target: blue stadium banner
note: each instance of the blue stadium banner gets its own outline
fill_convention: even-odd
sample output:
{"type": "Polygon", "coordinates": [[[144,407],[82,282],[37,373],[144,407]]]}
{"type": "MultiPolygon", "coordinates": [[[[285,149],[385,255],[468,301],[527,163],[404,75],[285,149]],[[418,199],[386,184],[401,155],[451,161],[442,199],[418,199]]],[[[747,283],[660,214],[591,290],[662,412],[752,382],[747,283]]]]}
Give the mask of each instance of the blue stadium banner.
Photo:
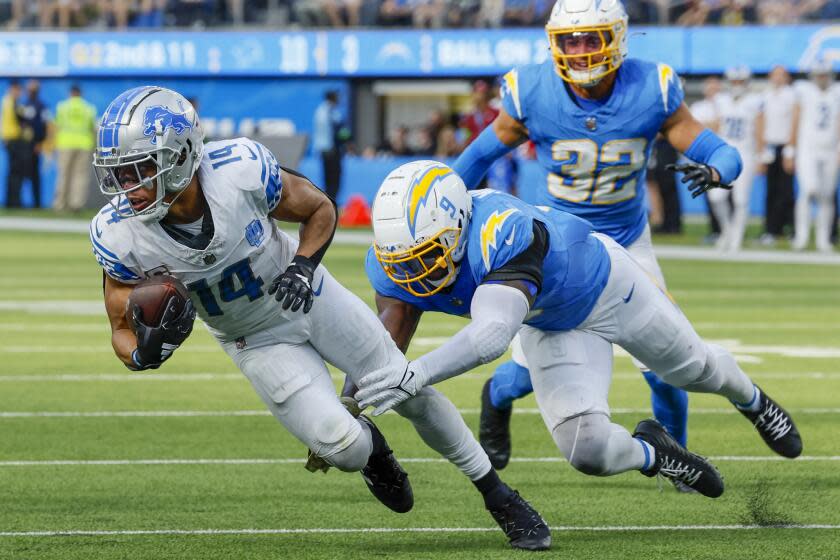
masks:
{"type": "MultiPolygon", "coordinates": [[[[62,32],[0,33],[0,76],[128,77],[133,76],[194,77],[228,76],[233,77],[462,77],[500,74],[517,65],[542,62],[549,54],[543,29],[502,29],[498,30],[390,30],[271,32],[62,32]]],[[[719,73],[734,62],[745,64],[760,73],[779,63],[793,70],[804,70],[820,56],[840,62],[840,26],[805,25],[769,27],[705,27],[701,28],[647,27],[631,28],[629,40],[631,56],[666,62],[682,73],[719,73]]]]}

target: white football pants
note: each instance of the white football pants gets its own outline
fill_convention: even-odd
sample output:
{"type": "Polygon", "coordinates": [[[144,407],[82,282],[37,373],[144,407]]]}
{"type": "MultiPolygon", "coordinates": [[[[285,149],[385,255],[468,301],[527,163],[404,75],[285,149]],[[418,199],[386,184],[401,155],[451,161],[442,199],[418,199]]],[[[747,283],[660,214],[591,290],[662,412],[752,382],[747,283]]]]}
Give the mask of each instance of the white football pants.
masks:
{"type": "MultiPolygon", "coordinates": [[[[644,230],[640,236],[630,245],[626,249],[641,267],[659,287],[666,291],[666,285],[664,276],[658,263],[652,243],[651,231],[649,225],[646,225],[644,230]]],[[[527,360],[522,349],[520,337],[518,333],[513,340],[511,345],[512,355],[512,360],[520,366],[527,368],[527,360]]],[[[634,365],[644,372],[650,371],[650,369],[637,359],[633,358],[634,365]]]]}
{"type": "MultiPolygon", "coordinates": [[[[289,311],[282,312],[279,303],[277,325],[222,346],[245,375],[276,419],[303,444],[337,468],[348,471],[360,470],[366,465],[372,444],[368,428],[351,416],[341,404],[325,362],[329,363],[345,373],[356,383],[367,373],[391,363],[403,369],[407,361],[374,313],[356,296],[336,281],[323,266],[319,266],[314,276],[313,286],[322,286],[310,312],[292,314],[296,333],[293,342],[289,342],[289,311]]],[[[433,387],[426,387],[416,396],[394,409],[401,415],[410,420],[423,440],[474,481],[484,475],[491,469],[488,458],[452,403],[433,387]]]]}
{"type": "Polygon", "coordinates": [[[743,165],[741,174],[734,182],[731,190],[717,188],[706,191],[710,207],[721,228],[721,234],[716,245],[720,250],[733,252],[739,250],[742,246],[749,215],[749,204],[752,187],[755,176],[756,164],[755,158],[741,151],[743,165]],[[732,208],[730,211],[729,200],[730,192],[732,199],[732,208]]]}
{"type": "Polygon", "coordinates": [[[830,151],[799,149],[796,162],[796,174],[799,190],[795,206],[795,238],[793,244],[793,249],[802,250],[807,246],[810,234],[811,202],[816,202],[817,214],[815,226],[816,249],[820,251],[831,251],[830,239],[837,186],[838,162],[836,148],[830,151]]]}
{"type": "Polygon", "coordinates": [[[524,325],[520,332],[523,349],[528,361],[536,398],[544,421],[561,451],[574,467],[588,474],[608,475],[641,468],[645,460],[643,449],[624,427],[609,422],[608,394],[611,381],[613,358],[612,344],[617,344],[655,371],[666,383],[689,391],[715,393],[737,402],[748,402],[753,396],[753,384],[725,349],[703,342],[684,315],[625,249],[607,236],[595,234],[607,248],[611,261],[611,271],[607,285],[587,319],[576,329],[568,331],[544,331],[524,325]]]}

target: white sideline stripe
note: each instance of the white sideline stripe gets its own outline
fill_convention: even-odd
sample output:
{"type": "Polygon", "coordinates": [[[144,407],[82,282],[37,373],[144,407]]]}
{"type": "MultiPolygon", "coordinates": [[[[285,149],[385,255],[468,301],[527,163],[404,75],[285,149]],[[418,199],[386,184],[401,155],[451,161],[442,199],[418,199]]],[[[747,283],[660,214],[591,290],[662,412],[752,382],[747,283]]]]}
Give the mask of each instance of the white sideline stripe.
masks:
{"type": "MultiPolygon", "coordinates": [[[[16,460],[0,461],[0,468],[7,467],[43,467],[66,466],[190,466],[213,465],[302,465],[306,461],[302,458],[246,458],[224,459],[123,459],[85,460],[16,460]]],[[[737,462],[833,462],[840,461],[840,456],[801,456],[795,459],[789,459],[775,456],[711,456],[707,459],[714,461],[737,462]]],[[[566,463],[565,459],[561,457],[514,457],[509,460],[516,463],[566,463]]],[[[401,458],[399,462],[408,464],[441,463],[450,463],[446,458],[401,458]]]]}
{"type": "MultiPolygon", "coordinates": [[[[828,322],[775,323],[755,322],[709,322],[699,321],[691,323],[697,329],[708,329],[743,330],[747,331],[766,330],[774,331],[785,330],[828,330],[834,328],[837,324],[828,322]]],[[[21,332],[35,331],[40,332],[65,332],[69,330],[75,332],[110,332],[110,327],[105,322],[89,323],[36,323],[8,323],[0,324],[0,331],[21,332]]],[[[13,302],[23,310],[30,305],[24,302],[13,302]]],[[[10,302],[0,302],[0,310],[7,306],[10,302]]],[[[97,304],[96,310],[98,316],[103,309],[97,304]]],[[[434,337],[430,337],[425,340],[447,340],[434,337]]],[[[39,307],[47,302],[35,302],[39,307]]],[[[83,302],[75,302],[70,305],[78,305],[83,302]]]]}
{"type": "MultiPolygon", "coordinates": [[[[251,409],[247,410],[170,410],[152,411],[148,410],[128,411],[0,411],[0,419],[37,418],[101,418],[124,417],[237,417],[270,416],[269,411],[261,409],[251,409]]],[[[804,414],[840,414],[840,408],[790,408],[791,413],[804,414]]],[[[690,408],[689,413],[694,414],[712,415],[717,414],[734,414],[738,412],[733,408],[690,408]]],[[[650,414],[650,408],[614,408],[610,411],[615,414],[650,414]]],[[[525,415],[537,415],[541,412],[536,408],[514,408],[514,414],[525,415]]],[[[467,415],[480,414],[480,408],[458,408],[459,413],[467,415]]]]}
{"type": "MultiPolygon", "coordinates": [[[[288,528],[266,529],[178,529],[94,530],[50,530],[28,531],[8,531],[0,532],[0,537],[53,537],[86,536],[92,537],[105,536],[173,536],[232,535],[288,535],[311,534],[410,533],[474,533],[497,532],[498,527],[408,527],[402,528],[380,527],[366,528],[288,528]]],[[[754,525],[671,525],[649,526],[551,526],[551,530],[557,532],[649,532],[672,531],[734,531],[772,529],[801,530],[840,530],[840,525],[822,524],[803,525],[764,526],[754,525]]]]}
{"type": "MultiPolygon", "coordinates": [[[[656,257],[662,259],[672,259],[710,261],[765,263],[840,265],[840,255],[811,253],[797,253],[790,251],[777,251],[745,250],[729,254],[724,254],[712,248],[672,245],[660,245],[655,247],[656,257]]],[[[9,217],[0,217],[0,230],[12,230],[73,233],[88,233],[90,222],[82,220],[68,220],[44,218],[9,217]]],[[[370,245],[373,240],[372,232],[337,231],[333,240],[338,244],[357,245],[370,245]]],[[[294,230],[287,230],[289,234],[296,237],[294,230]]]]}

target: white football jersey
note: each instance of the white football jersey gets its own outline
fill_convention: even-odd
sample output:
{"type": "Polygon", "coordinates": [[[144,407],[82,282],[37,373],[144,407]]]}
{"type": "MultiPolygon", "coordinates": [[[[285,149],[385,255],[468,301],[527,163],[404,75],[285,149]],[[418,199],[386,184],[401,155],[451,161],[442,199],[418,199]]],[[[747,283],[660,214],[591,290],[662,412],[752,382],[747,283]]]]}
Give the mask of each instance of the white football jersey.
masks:
{"type": "Polygon", "coordinates": [[[840,126],[840,93],[835,85],[823,91],[811,81],[800,81],[794,85],[800,110],[799,121],[797,125],[798,144],[803,151],[814,150],[833,150],[837,148],[838,142],[838,126],[840,126]]]}
{"type": "Polygon", "coordinates": [[[119,282],[133,284],[146,277],[164,273],[173,275],[185,284],[198,314],[218,339],[225,343],[272,326],[292,315],[282,313],[279,304],[267,292],[270,282],[287,267],[297,248],[297,242],[277,228],[273,219],[267,216],[280,202],[282,187],[279,163],[264,146],[246,137],[207,143],[197,176],[214,222],[214,236],[204,250],[192,249],[175,241],[158,222],[145,223],[135,218],[122,219],[109,203],[93,219],[89,230],[94,254],[107,274],[119,282]]]}
{"type": "Polygon", "coordinates": [[[718,110],[720,127],[719,134],[722,138],[738,149],[742,157],[754,157],[756,150],[756,119],[762,111],[762,99],[758,94],[748,93],[737,98],[733,97],[730,93],[721,93],[715,99],[718,110]]]}
{"type": "Polygon", "coordinates": [[[718,111],[717,106],[714,100],[703,99],[693,103],[690,107],[690,111],[696,120],[706,126],[712,126],[718,119],[718,111]]]}

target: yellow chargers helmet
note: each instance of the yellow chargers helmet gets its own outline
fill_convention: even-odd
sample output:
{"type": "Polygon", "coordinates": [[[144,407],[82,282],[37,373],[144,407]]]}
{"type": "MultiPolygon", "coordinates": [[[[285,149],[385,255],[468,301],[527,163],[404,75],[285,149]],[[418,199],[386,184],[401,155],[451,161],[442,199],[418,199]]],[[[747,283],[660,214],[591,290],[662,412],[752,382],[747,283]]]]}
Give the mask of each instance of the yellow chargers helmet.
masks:
{"type": "Polygon", "coordinates": [[[590,87],[596,84],[609,74],[615,72],[620,67],[627,55],[627,37],[628,17],[621,0],[558,0],[555,4],[545,27],[556,69],[562,80],[585,87],[590,87]],[[569,47],[574,41],[591,43],[591,52],[571,52],[569,47]]]}
{"type": "Polygon", "coordinates": [[[448,165],[430,160],[423,160],[402,165],[391,172],[382,183],[375,197],[372,210],[374,237],[374,251],[377,259],[390,279],[408,292],[419,297],[426,297],[439,292],[455,280],[458,264],[464,255],[466,243],[464,236],[468,226],[472,208],[472,200],[461,178],[448,165]]]}

